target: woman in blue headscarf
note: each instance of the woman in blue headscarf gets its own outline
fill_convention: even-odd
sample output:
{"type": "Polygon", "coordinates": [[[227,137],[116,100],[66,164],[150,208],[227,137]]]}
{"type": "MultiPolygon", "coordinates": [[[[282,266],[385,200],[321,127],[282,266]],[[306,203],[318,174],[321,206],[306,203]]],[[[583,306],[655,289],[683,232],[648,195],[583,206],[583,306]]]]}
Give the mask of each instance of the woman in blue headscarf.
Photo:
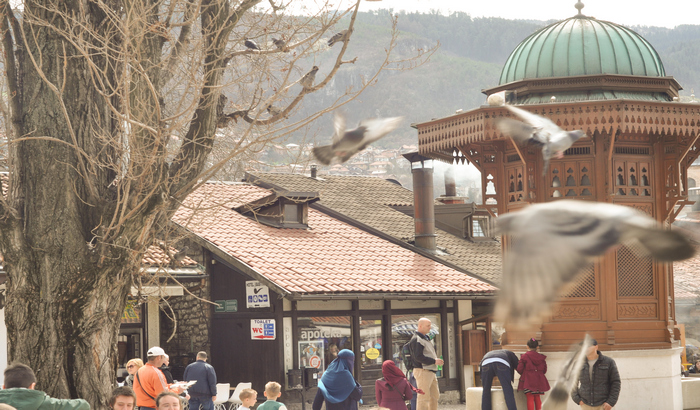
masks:
{"type": "Polygon", "coordinates": [[[318,383],[318,390],[312,406],[312,410],[320,410],[325,400],[327,410],[358,410],[358,403],[362,397],[362,388],[355,380],[352,374],[354,366],[354,353],[347,349],[343,349],[338,354],[337,358],[332,361],[318,383]]]}

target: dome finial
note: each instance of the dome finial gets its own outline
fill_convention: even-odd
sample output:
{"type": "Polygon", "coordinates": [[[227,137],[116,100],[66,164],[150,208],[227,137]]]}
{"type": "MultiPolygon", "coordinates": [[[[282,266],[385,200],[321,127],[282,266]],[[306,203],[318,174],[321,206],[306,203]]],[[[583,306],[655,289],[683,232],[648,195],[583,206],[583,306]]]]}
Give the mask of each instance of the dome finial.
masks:
{"type": "Polygon", "coordinates": [[[578,11],[578,15],[581,16],[583,15],[581,10],[584,8],[584,4],[579,0],[578,0],[576,4],[575,3],[575,7],[578,11]]]}

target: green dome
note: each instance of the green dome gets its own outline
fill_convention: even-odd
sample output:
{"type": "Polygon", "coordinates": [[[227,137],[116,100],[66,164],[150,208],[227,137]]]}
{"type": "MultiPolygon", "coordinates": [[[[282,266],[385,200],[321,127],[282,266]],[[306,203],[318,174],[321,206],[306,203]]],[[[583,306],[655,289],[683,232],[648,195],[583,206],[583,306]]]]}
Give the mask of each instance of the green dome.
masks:
{"type": "Polygon", "coordinates": [[[542,28],[521,42],[511,54],[503,67],[499,84],[528,79],[606,74],[664,77],[665,71],[659,55],[648,41],[630,29],[614,23],[599,20],[579,14],[573,17],[542,28]]]}

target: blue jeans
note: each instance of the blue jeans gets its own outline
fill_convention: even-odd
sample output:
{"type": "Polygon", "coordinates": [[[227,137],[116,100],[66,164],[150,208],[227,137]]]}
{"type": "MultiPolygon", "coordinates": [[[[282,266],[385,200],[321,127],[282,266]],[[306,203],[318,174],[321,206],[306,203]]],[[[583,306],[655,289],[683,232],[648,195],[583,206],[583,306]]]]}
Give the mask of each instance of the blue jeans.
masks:
{"type": "MultiPolygon", "coordinates": [[[[411,410],[416,410],[417,408],[417,398],[418,394],[414,392],[413,395],[412,399],[410,400],[411,406],[411,410]]],[[[417,385],[415,377],[413,376],[413,372],[411,372],[410,380],[409,381],[412,386],[417,387],[417,385]]]]}
{"type": "Polygon", "coordinates": [[[491,391],[492,381],[494,377],[498,377],[500,383],[502,387],[505,400],[508,410],[517,410],[512,386],[511,371],[510,367],[502,363],[494,362],[481,367],[481,378],[483,390],[482,397],[482,410],[491,410],[492,406],[491,391]]]}
{"type": "Polygon", "coordinates": [[[198,410],[201,404],[203,410],[214,410],[214,404],[211,396],[195,396],[191,395],[189,402],[189,410],[198,410]]]}

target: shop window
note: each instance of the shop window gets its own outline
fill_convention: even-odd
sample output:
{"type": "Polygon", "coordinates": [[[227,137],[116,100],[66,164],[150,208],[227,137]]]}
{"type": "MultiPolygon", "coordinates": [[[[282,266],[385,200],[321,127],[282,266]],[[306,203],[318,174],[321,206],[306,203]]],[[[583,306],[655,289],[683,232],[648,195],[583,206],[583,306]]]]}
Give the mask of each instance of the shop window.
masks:
{"type": "Polygon", "coordinates": [[[297,332],[299,363],[299,367],[313,367],[318,369],[321,373],[325,370],[332,360],[336,358],[339,351],[343,349],[347,349],[352,350],[352,319],[348,316],[328,316],[326,317],[302,317],[298,318],[298,328],[297,332]]]}
{"type": "Polygon", "coordinates": [[[360,318],[360,353],[361,381],[372,381],[382,377],[381,367],[384,360],[384,348],[382,336],[382,323],[381,316],[364,316],[360,318]]]}
{"type": "MultiPolygon", "coordinates": [[[[425,317],[431,320],[431,329],[428,335],[431,339],[436,350],[438,357],[442,356],[442,348],[440,322],[440,314],[425,314],[421,315],[393,315],[391,328],[392,334],[392,359],[405,373],[406,369],[400,357],[401,347],[409,341],[417,329],[417,323],[420,318],[425,317]]],[[[441,372],[438,372],[438,377],[442,377],[441,372]]]]}

